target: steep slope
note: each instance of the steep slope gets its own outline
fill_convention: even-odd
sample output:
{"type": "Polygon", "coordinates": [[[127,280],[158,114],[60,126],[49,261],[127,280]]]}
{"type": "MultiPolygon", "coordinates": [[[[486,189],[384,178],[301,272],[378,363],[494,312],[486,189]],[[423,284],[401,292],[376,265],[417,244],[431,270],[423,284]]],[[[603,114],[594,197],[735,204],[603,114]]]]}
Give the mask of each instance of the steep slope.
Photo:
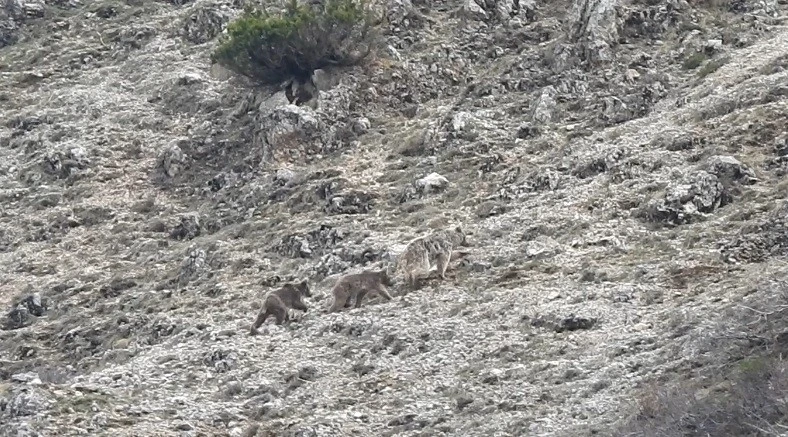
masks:
{"type": "MultiPolygon", "coordinates": [[[[576,2],[388,2],[385,41],[378,57],[365,67],[328,72],[317,110],[287,105],[279,90],[257,88],[209,64],[209,54],[223,25],[242,10],[243,2],[109,2],[96,4],[7,2],[0,26],[0,306],[8,309],[0,329],[0,416],[9,435],[110,433],[120,435],[608,435],[639,408],[636,401],[647,384],[707,378],[758,347],[741,345],[768,328],[748,323],[784,303],[786,239],[785,168],[788,103],[788,5],[775,2],[576,2]],[[456,222],[473,231],[470,257],[458,263],[445,282],[432,282],[418,292],[337,314],[324,314],[331,282],[339,273],[393,260],[411,238],[456,222]],[[285,281],[308,277],[315,291],[311,311],[285,327],[266,325],[258,337],[247,333],[265,291],[285,281]],[[450,182],[436,191],[425,190],[417,181],[435,171],[450,182]]],[[[768,325],[777,337],[788,327],[768,325]]]]}

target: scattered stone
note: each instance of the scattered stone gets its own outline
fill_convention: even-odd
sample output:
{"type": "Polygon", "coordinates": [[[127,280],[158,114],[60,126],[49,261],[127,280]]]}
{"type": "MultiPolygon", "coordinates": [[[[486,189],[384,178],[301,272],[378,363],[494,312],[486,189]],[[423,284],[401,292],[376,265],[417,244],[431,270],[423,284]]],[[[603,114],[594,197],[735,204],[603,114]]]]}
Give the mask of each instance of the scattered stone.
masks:
{"type": "Polygon", "coordinates": [[[460,10],[461,15],[469,19],[478,21],[482,21],[487,20],[488,16],[485,10],[474,0],[464,0],[461,5],[460,10]]]}
{"type": "Polygon", "coordinates": [[[181,431],[190,431],[194,429],[194,427],[190,424],[185,422],[177,424],[175,428],[175,429],[181,431]]]}
{"type": "Polygon", "coordinates": [[[427,194],[439,192],[446,188],[449,183],[448,179],[441,175],[437,173],[433,172],[415,182],[415,185],[422,193],[427,194]]]}
{"type": "Polygon", "coordinates": [[[11,392],[5,407],[0,410],[0,417],[6,417],[11,419],[19,417],[32,417],[37,416],[45,412],[54,402],[46,395],[44,391],[35,387],[27,386],[13,388],[11,392]]]}
{"type": "Polygon", "coordinates": [[[580,58],[593,64],[610,62],[614,59],[613,48],[618,43],[618,26],[616,9],[619,5],[619,0],[574,0],[569,14],[568,21],[571,25],[569,36],[577,45],[576,49],[580,58]]]}
{"type": "Polygon", "coordinates": [[[173,178],[182,172],[186,168],[187,160],[187,156],[178,144],[184,140],[173,140],[159,156],[159,163],[167,177],[173,178]]]}
{"type": "Polygon", "coordinates": [[[537,260],[543,260],[551,258],[563,252],[562,245],[552,238],[544,235],[538,235],[534,240],[529,241],[525,252],[525,256],[530,259],[537,260]]]}
{"type": "Polygon", "coordinates": [[[719,243],[721,259],[725,262],[734,264],[763,262],[769,259],[788,255],[788,202],[783,202],[769,214],[768,217],[750,226],[745,227],[736,235],[719,243]]]}
{"type": "Polygon", "coordinates": [[[42,297],[40,293],[34,293],[22,299],[16,303],[6,316],[3,325],[3,330],[11,330],[20,328],[31,325],[35,321],[35,317],[39,317],[44,316],[48,308],[49,304],[48,300],[42,297]]]}
{"type": "Polygon", "coordinates": [[[416,29],[422,27],[426,19],[413,5],[411,0],[387,0],[385,9],[386,13],[386,18],[389,25],[389,29],[396,33],[406,30],[416,29]]]}
{"type": "Polygon", "coordinates": [[[524,139],[535,138],[541,135],[541,128],[535,125],[531,122],[524,122],[518,127],[518,131],[516,137],[520,139],[524,139]]]}
{"type": "Polygon", "coordinates": [[[581,330],[587,330],[592,328],[596,323],[597,319],[593,318],[589,318],[579,317],[572,315],[568,317],[560,320],[558,324],[554,329],[557,333],[558,332],[581,330]]]}
{"type": "Polygon", "coordinates": [[[465,396],[461,395],[462,396],[458,396],[455,400],[456,402],[456,406],[459,411],[461,411],[466,407],[474,402],[473,398],[469,396],[465,396]]]}
{"type": "Polygon", "coordinates": [[[119,296],[123,291],[128,290],[138,285],[134,279],[130,278],[116,277],[111,280],[110,283],[103,286],[99,289],[99,293],[105,298],[110,298],[119,296]]]}
{"type": "Polygon", "coordinates": [[[206,251],[195,246],[191,246],[187,251],[187,255],[181,263],[179,272],[178,281],[179,284],[183,284],[187,283],[191,280],[195,279],[207,268],[206,257],[206,251]]]}
{"type": "Polygon", "coordinates": [[[19,23],[23,23],[29,19],[42,18],[45,14],[45,5],[43,1],[37,0],[6,0],[5,8],[11,18],[19,23]]]}
{"type": "Polygon", "coordinates": [[[0,15],[0,49],[4,47],[9,46],[15,44],[18,40],[18,27],[13,19],[3,19],[2,15],[0,15]]]}
{"type": "Polygon", "coordinates": [[[530,321],[531,326],[538,328],[543,328],[552,330],[557,333],[579,330],[587,330],[593,328],[597,322],[596,318],[579,317],[572,314],[564,318],[558,318],[551,316],[539,316],[530,321]]]}
{"type": "Polygon", "coordinates": [[[314,110],[307,106],[286,105],[275,107],[271,109],[266,108],[263,103],[255,123],[259,128],[255,134],[254,145],[264,149],[264,162],[302,162],[307,161],[323,151],[323,144],[320,140],[323,127],[316,116],[314,110]]]}
{"type": "Polygon", "coordinates": [[[555,97],[557,93],[556,89],[552,86],[547,86],[542,91],[533,108],[531,115],[533,121],[539,124],[547,124],[553,121],[553,115],[556,105],[555,97]]]}
{"type": "Polygon", "coordinates": [[[58,151],[51,153],[44,157],[43,164],[46,172],[54,174],[61,178],[67,178],[77,173],[78,170],[82,170],[86,168],[90,165],[90,161],[87,157],[86,151],[81,147],[73,147],[64,152],[58,151]]]}
{"type": "Polygon", "coordinates": [[[337,244],[345,238],[345,233],[341,230],[328,225],[321,225],[320,227],[304,235],[296,234],[291,234],[283,238],[281,242],[276,245],[273,250],[278,253],[291,258],[309,258],[322,255],[332,250],[337,244]]]}
{"type": "Polygon", "coordinates": [[[669,185],[666,190],[663,198],[651,201],[637,213],[640,218],[648,221],[659,222],[677,225],[692,223],[703,219],[704,215],[712,212],[727,203],[728,199],[723,186],[716,176],[705,171],[698,171],[680,181],[669,185]]]}
{"type": "Polygon", "coordinates": [[[196,44],[202,44],[212,40],[221,33],[229,18],[223,10],[215,5],[208,5],[198,4],[191,13],[183,19],[182,35],[189,41],[196,44]]]}
{"type": "Polygon", "coordinates": [[[451,125],[452,133],[458,137],[469,141],[473,140],[478,136],[479,132],[477,131],[481,124],[479,120],[468,112],[459,112],[453,116],[451,125]]]}
{"type": "Polygon", "coordinates": [[[337,194],[333,194],[326,198],[326,204],[323,209],[328,215],[345,214],[363,214],[368,213],[373,209],[377,196],[369,193],[357,190],[348,190],[337,194]]]}
{"type": "Polygon", "coordinates": [[[708,159],[706,167],[706,171],[723,181],[739,182],[746,185],[753,184],[758,181],[752,169],[744,165],[732,156],[713,156],[708,159]]]}
{"type": "Polygon", "coordinates": [[[170,233],[170,237],[177,240],[190,240],[200,235],[201,234],[201,230],[199,214],[193,212],[189,213],[183,214],[180,217],[180,223],[176,226],[173,229],[170,233]]]}

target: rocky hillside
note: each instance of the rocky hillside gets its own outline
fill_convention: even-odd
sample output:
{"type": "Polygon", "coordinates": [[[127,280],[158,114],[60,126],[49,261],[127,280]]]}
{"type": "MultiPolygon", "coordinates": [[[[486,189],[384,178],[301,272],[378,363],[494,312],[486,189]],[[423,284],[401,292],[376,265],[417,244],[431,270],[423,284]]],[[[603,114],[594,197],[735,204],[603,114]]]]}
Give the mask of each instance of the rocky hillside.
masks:
{"type": "Polygon", "coordinates": [[[317,105],[289,105],[281,88],[257,86],[210,62],[219,34],[250,0],[187,0],[0,0],[0,365],[0,435],[216,436],[778,435],[786,433],[786,366],[769,358],[788,352],[788,181],[788,3],[784,0],[382,0],[381,46],[365,65],[319,72],[317,105]],[[326,315],[331,285],[339,274],[392,263],[410,239],[456,223],[469,230],[470,254],[453,265],[445,281],[433,280],[404,297],[400,277],[391,302],[371,298],[362,308],[326,315]],[[264,294],[290,280],[309,279],[313,292],[309,311],[282,327],[268,322],[257,337],[248,333],[264,294]],[[748,378],[754,393],[743,393],[731,376],[748,378]]]}

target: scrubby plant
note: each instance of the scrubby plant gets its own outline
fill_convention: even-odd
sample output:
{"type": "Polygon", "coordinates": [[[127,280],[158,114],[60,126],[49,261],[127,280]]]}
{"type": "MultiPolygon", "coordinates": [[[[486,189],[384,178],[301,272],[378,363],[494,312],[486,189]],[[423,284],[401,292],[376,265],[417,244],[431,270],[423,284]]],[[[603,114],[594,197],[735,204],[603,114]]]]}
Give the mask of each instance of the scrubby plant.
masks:
{"type": "Polygon", "coordinates": [[[701,66],[708,58],[706,54],[702,52],[695,52],[684,60],[681,67],[685,70],[693,70],[701,66]]]}
{"type": "Polygon", "coordinates": [[[346,66],[358,64],[371,52],[374,43],[373,18],[366,6],[365,0],[326,0],[319,6],[300,5],[297,0],[289,0],[281,13],[271,13],[267,10],[247,9],[242,16],[230,24],[212,59],[233,71],[265,84],[276,84],[293,77],[306,78],[316,69],[332,66],[346,66]]]}

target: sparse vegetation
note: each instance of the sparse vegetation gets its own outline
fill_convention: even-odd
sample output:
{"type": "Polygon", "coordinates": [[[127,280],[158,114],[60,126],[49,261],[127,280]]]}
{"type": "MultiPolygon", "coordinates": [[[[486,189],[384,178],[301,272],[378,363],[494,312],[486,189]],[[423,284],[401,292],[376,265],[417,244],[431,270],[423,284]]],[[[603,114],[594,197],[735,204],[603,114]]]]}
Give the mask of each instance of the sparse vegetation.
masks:
{"type": "Polygon", "coordinates": [[[709,61],[698,70],[697,74],[699,78],[704,78],[710,74],[714,73],[716,71],[721,67],[727,63],[728,59],[715,59],[709,61]]]}
{"type": "Polygon", "coordinates": [[[642,437],[661,436],[721,436],[725,435],[750,436],[779,436],[788,432],[788,405],[785,400],[788,393],[788,364],[776,357],[755,357],[744,360],[730,369],[725,376],[715,380],[710,387],[686,383],[669,388],[651,388],[639,399],[640,411],[626,427],[621,435],[642,437]]]}
{"type": "Polygon", "coordinates": [[[276,14],[257,9],[247,9],[240,18],[230,24],[227,33],[222,39],[218,48],[213,55],[213,60],[235,72],[266,84],[279,83],[292,77],[306,78],[316,69],[331,66],[344,66],[355,65],[367,57],[374,45],[372,16],[366,8],[363,0],[327,0],[318,10],[310,6],[298,4],[296,0],[289,0],[282,13],[276,14]]]}
{"type": "MultiPolygon", "coordinates": [[[[710,351],[717,357],[731,356],[731,361],[715,364],[721,371],[699,378],[671,382],[664,385],[653,385],[642,390],[638,400],[639,410],[620,430],[619,435],[636,437],[677,436],[779,436],[788,433],[788,365],[785,360],[785,337],[788,327],[788,307],[770,301],[753,307],[736,305],[739,320],[730,320],[727,327],[711,336],[701,348],[710,351]]],[[[784,299],[785,293],[779,291],[766,299],[784,299]]]]}
{"type": "Polygon", "coordinates": [[[696,52],[685,59],[682,64],[682,68],[685,70],[693,70],[701,66],[708,58],[706,54],[702,52],[696,52]]]}

